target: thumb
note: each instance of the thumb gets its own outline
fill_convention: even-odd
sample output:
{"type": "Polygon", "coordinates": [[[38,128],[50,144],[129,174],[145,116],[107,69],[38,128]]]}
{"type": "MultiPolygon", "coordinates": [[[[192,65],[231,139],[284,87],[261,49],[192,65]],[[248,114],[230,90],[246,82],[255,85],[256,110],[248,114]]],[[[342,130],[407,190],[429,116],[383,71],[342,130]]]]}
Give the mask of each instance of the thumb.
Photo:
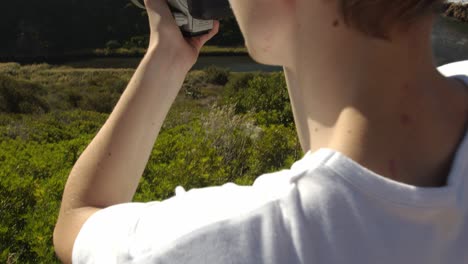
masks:
{"type": "Polygon", "coordinates": [[[199,52],[205,43],[209,40],[219,32],[220,22],[218,21],[214,21],[214,23],[213,27],[208,33],[201,36],[195,37],[187,38],[187,42],[194,48],[199,52]]]}

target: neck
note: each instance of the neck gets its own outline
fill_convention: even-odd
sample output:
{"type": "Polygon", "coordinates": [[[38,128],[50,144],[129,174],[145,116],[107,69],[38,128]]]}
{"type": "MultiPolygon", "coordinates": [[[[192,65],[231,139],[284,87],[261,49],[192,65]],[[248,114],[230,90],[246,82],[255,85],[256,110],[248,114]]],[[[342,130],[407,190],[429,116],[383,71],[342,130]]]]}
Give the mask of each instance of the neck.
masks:
{"type": "Polygon", "coordinates": [[[430,40],[430,29],[415,28],[406,34],[391,41],[371,40],[363,36],[355,36],[345,31],[321,38],[334,38],[318,53],[307,50],[309,40],[302,40],[303,45],[298,47],[294,63],[284,67],[299,136],[304,151],[315,151],[320,148],[331,148],[341,152],[375,172],[398,181],[420,186],[439,186],[445,184],[446,176],[454,152],[464,131],[463,127],[467,111],[467,97],[457,83],[440,75],[434,65],[430,40]],[[447,103],[454,107],[447,108],[447,103]]]}

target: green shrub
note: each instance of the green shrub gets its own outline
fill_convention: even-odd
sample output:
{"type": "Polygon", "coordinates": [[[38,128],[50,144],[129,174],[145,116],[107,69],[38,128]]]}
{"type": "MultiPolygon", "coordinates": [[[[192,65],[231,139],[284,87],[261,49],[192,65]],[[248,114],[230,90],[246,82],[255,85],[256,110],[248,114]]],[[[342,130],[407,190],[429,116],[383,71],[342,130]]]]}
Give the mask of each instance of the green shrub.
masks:
{"type": "Polygon", "coordinates": [[[258,137],[261,131],[260,127],[255,126],[252,117],[248,115],[236,115],[233,106],[213,106],[211,110],[201,118],[202,125],[206,137],[211,139],[211,146],[216,151],[217,155],[222,157],[223,167],[227,174],[227,178],[218,184],[225,182],[231,182],[250,171],[250,166],[246,158],[251,154],[251,147],[253,143],[258,137]]]}
{"type": "Polygon", "coordinates": [[[74,108],[78,108],[81,104],[84,97],[79,91],[73,90],[71,90],[66,92],[66,97],[67,101],[73,109],[74,108]]]}
{"type": "MultiPolygon", "coordinates": [[[[25,101],[38,106],[36,99],[46,102],[51,111],[40,114],[16,114],[5,111],[0,112],[0,216],[0,263],[57,263],[52,243],[52,234],[67,176],[80,155],[102,126],[124,89],[133,71],[129,70],[78,70],[41,65],[19,67],[15,64],[0,64],[0,87],[11,87],[2,89],[2,96],[11,96],[16,105],[9,108],[25,109],[25,101]]],[[[166,199],[173,196],[175,187],[181,185],[187,189],[218,185],[230,182],[241,184],[250,184],[261,174],[286,168],[302,155],[292,120],[283,74],[224,74],[229,80],[224,89],[223,99],[218,106],[206,103],[210,96],[216,99],[216,94],[207,93],[222,82],[208,81],[210,75],[216,76],[218,69],[211,72],[191,72],[185,82],[184,89],[197,91],[199,95],[191,95],[183,90],[168,114],[150,157],[134,199],[136,201],[146,201],[166,199]]],[[[6,103],[0,106],[6,108],[6,103]]]]}
{"type": "Polygon", "coordinates": [[[113,109],[117,103],[121,95],[107,91],[100,91],[90,94],[86,94],[80,105],[80,109],[88,111],[95,111],[101,113],[110,113],[113,109]]]}
{"type": "Polygon", "coordinates": [[[46,114],[41,116],[0,114],[0,215],[0,245],[9,245],[0,249],[0,262],[5,263],[8,259],[12,263],[56,263],[52,242],[52,232],[58,212],[62,193],[67,176],[72,167],[84,149],[105,121],[106,116],[91,112],[75,111],[73,112],[57,112],[46,114]],[[15,131],[11,130],[16,127],[15,131]]]}
{"type": "Polygon", "coordinates": [[[203,97],[202,90],[201,88],[207,85],[205,75],[204,77],[204,74],[197,73],[199,74],[189,74],[185,80],[182,89],[184,93],[184,95],[188,98],[195,99],[199,99],[203,97]]]}
{"type": "Polygon", "coordinates": [[[208,67],[204,70],[206,75],[206,81],[209,83],[219,85],[223,85],[223,86],[227,83],[229,79],[230,71],[229,69],[222,68],[214,66],[209,66],[211,67],[208,67]]]}
{"type": "Polygon", "coordinates": [[[263,127],[259,138],[255,141],[252,153],[249,157],[249,161],[252,165],[252,170],[251,175],[255,177],[264,173],[273,172],[283,168],[289,168],[293,162],[299,159],[303,155],[297,136],[296,131],[294,127],[286,127],[281,124],[279,125],[272,125],[267,127],[263,127]]]}
{"type": "Polygon", "coordinates": [[[105,121],[108,115],[92,112],[87,112],[78,110],[69,112],[52,112],[48,114],[39,116],[25,115],[12,115],[0,114],[0,137],[3,139],[20,139],[27,142],[52,143],[69,140],[88,134],[93,134],[97,132],[105,121]]]}
{"type": "MultiPolygon", "coordinates": [[[[7,100],[2,97],[2,91],[0,91],[0,111],[20,113],[46,112],[50,109],[64,111],[71,110],[76,108],[89,111],[96,111],[106,113],[110,113],[123,92],[134,70],[101,70],[79,69],[72,69],[60,67],[55,67],[45,64],[23,66],[14,70],[5,70],[3,74],[0,73],[0,84],[3,80],[7,80],[8,85],[3,90],[10,99],[7,100]],[[37,110],[38,106],[43,110],[37,110]],[[30,92],[34,89],[34,93],[30,92]]],[[[5,66],[5,64],[0,64],[0,69],[14,69],[14,66],[5,66]]]]}
{"type": "Polygon", "coordinates": [[[22,73],[31,74],[42,71],[48,70],[54,67],[46,63],[39,63],[41,64],[36,64],[26,65],[21,67],[21,71],[22,73]]]}
{"type": "Polygon", "coordinates": [[[272,74],[246,75],[238,78],[227,84],[227,89],[225,95],[225,102],[236,105],[236,113],[241,114],[251,112],[255,113],[256,121],[260,124],[264,125],[277,124],[282,124],[285,126],[289,126],[293,125],[293,117],[284,75],[281,73],[274,73],[272,74]]]}
{"type": "Polygon", "coordinates": [[[238,92],[242,93],[242,91],[248,87],[249,83],[255,76],[259,75],[260,74],[248,73],[240,73],[242,74],[236,73],[238,74],[233,74],[228,82],[225,87],[225,97],[229,98],[238,96],[238,92]]]}
{"type": "Polygon", "coordinates": [[[26,81],[14,79],[4,75],[0,75],[0,111],[8,113],[21,113],[38,114],[48,112],[49,108],[48,104],[41,98],[46,92],[44,88],[39,85],[26,81]]]}
{"type": "Polygon", "coordinates": [[[17,74],[20,69],[21,69],[21,65],[18,63],[0,63],[0,74],[4,74],[9,75],[13,74],[13,75],[17,74]]]}

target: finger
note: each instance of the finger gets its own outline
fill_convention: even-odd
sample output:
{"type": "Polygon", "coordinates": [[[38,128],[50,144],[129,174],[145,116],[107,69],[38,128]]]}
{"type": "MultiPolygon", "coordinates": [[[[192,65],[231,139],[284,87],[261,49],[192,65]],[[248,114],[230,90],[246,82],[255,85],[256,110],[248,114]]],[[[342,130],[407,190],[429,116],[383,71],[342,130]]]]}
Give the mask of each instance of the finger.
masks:
{"type": "Polygon", "coordinates": [[[213,29],[206,35],[202,36],[202,41],[206,42],[207,41],[216,35],[219,31],[220,27],[220,22],[216,20],[215,20],[213,25],[213,29]]]}
{"type": "Polygon", "coordinates": [[[186,38],[186,41],[194,48],[199,52],[204,44],[215,35],[218,33],[219,29],[219,21],[214,21],[214,24],[212,29],[207,33],[201,36],[196,37],[192,37],[186,38]]]}
{"type": "Polygon", "coordinates": [[[172,13],[170,10],[169,5],[167,0],[145,0],[145,5],[147,8],[148,9],[152,11],[155,11],[164,17],[172,17],[172,13]]]}
{"type": "Polygon", "coordinates": [[[214,21],[213,28],[206,34],[198,37],[192,38],[196,40],[196,42],[200,44],[200,48],[209,40],[213,37],[219,32],[220,22],[218,21],[214,21]]]}

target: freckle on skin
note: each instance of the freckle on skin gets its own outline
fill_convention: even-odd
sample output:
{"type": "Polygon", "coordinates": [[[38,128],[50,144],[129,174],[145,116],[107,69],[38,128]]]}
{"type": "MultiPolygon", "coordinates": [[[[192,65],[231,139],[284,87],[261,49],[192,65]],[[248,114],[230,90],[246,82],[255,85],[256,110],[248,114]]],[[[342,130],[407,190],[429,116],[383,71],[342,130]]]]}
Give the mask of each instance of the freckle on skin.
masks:
{"type": "Polygon", "coordinates": [[[112,155],[110,151],[108,154],[109,157],[112,155]]]}
{"type": "Polygon", "coordinates": [[[334,19],[333,25],[334,27],[338,27],[339,26],[339,22],[337,18],[335,21],[334,19]]]}
{"type": "Polygon", "coordinates": [[[319,130],[320,129],[316,128],[315,127],[314,132],[318,132],[319,130]]]}
{"type": "Polygon", "coordinates": [[[402,114],[400,117],[400,123],[405,126],[410,124],[411,123],[411,119],[409,115],[407,114],[402,114]]]}
{"type": "Polygon", "coordinates": [[[348,130],[347,133],[350,134],[353,132],[350,130],[348,130]]]}

